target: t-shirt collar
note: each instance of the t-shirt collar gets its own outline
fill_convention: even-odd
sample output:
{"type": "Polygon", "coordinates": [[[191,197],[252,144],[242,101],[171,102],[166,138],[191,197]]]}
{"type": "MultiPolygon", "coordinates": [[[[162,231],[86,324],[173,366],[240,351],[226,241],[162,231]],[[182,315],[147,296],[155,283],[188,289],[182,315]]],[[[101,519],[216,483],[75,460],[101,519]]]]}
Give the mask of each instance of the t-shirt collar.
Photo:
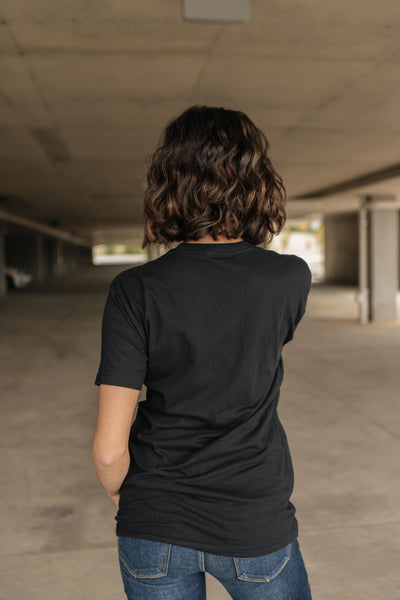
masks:
{"type": "Polygon", "coordinates": [[[174,249],[180,252],[191,252],[198,253],[203,252],[217,254],[229,253],[233,253],[240,252],[254,245],[245,240],[242,240],[238,242],[232,242],[200,243],[192,243],[182,242],[174,249]]]}

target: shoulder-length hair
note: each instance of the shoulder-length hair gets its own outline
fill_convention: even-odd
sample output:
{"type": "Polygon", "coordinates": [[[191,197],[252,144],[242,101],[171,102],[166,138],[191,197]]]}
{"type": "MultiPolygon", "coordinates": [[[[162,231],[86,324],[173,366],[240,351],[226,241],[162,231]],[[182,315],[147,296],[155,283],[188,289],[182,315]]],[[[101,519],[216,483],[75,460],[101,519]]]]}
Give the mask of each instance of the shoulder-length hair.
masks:
{"type": "Polygon", "coordinates": [[[147,186],[143,194],[144,238],[142,249],[151,243],[163,243],[168,248],[178,241],[198,240],[209,234],[216,240],[219,234],[229,238],[240,238],[257,245],[263,242],[269,243],[274,235],[279,234],[286,221],[286,191],[280,176],[273,166],[267,154],[269,144],[265,136],[243,112],[216,107],[194,105],[185,110],[181,115],[168,123],[163,133],[160,146],[146,160],[150,159],[146,179],[147,186]]]}

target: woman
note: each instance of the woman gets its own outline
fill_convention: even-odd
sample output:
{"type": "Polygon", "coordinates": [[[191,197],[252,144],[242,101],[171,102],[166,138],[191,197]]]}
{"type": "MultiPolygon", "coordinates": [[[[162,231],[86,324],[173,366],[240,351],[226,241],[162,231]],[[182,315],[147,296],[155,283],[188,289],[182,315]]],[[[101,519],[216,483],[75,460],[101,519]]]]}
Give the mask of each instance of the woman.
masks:
{"type": "Polygon", "coordinates": [[[282,350],[305,312],[312,274],[304,260],[294,255],[283,255],[258,245],[280,232],[286,220],[284,184],[267,156],[268,143],[264,135],[243,112],[204,106],[192,106],[167,125],[161,145],[151,157],[144,200],[144,247],[151,243],[164,243],[168,251],[156,259],[121,272],[110,285],[103,316],[101,359],[95,383],[100,386],[98,423],[93,446],[93,464],[99,480],[118,507],[116,533],[118,537],[119,564],[127,598],[138,600],[205,600],[205,571],[220,580],[234,600],[307,600],[311,597],[307,575],[300,550],[295,508],[289,499],[293,491],[294,476],[286,435],[276,412],[283,375],[282,350]],[[137,404],[139,392],[146,384],[146,399],[137,404]]]}

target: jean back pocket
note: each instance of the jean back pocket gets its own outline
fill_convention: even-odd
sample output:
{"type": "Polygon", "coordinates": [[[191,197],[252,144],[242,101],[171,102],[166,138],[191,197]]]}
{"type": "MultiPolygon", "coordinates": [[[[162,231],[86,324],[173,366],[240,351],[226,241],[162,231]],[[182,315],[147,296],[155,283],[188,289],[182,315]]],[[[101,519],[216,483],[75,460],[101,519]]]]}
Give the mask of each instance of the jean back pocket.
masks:
{"type": "Polygon", "coordinates": [[[238,579],[250,581],[269,582],[282,572],[290,559],[291,551],[291,543],[283,548],[275,552],[263,556],[243,558],[237,557],[233,558],[236,572],[238,579]]]}
{"type": "Polygon", "coordinates": [[[151,578],[163,577],[167,574],[170,554],[171,544],[163,542],[138,538],[118,537],[118,550],[119,558],[121,562],[133,577],[138,578],[142,578],[146,577],[151,578]]]}

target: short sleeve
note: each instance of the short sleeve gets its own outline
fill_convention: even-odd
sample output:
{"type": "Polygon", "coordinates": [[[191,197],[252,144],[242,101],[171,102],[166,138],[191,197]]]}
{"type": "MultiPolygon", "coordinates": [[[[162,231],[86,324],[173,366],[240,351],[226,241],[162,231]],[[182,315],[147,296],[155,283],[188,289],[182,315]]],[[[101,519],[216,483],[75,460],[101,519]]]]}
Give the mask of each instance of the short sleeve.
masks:
{"type": "Polygon", "coordinates": [[[101,356],[100,363],[95,380],[95,385],[105,384],[132,388],[138,390],[142,388],[147,371],[148,364],[146,334],[141,311],[131,301],[128,306],[123,300],[111,282],[103,313],[101,339],[101,356]]]}
{"type": "Polygon", "coordinates": [[[293,339],[295,331],[299,323],[305,314],[309,292],[310,292],[312,280],[312,273],[306,261],[295,255],[294,254],[298,268],[294,273],[292,281],[295,286],[294,290],[290,294],[289,311],[287,321],[288,329],[282,345],[284,345],[293,339]]]}

